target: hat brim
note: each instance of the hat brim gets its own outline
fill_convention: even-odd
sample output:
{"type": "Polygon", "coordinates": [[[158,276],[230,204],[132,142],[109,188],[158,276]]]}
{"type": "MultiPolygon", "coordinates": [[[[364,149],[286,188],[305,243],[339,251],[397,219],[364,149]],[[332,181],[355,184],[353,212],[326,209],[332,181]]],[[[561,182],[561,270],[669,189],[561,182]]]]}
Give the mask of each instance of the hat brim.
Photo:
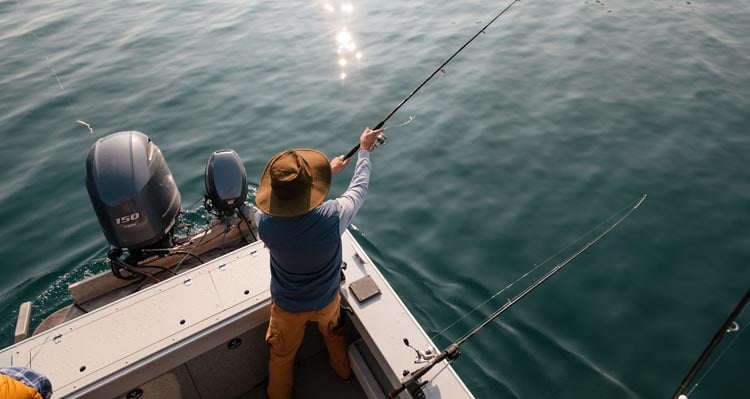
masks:
{"type": "Polygon", "coordinates": [[[279,152],[267,163],[260,180],[255,199],[256,205],[261,211],[271,216],[286,217],[292,217],[302,215],[311,211],[324,201],[330,188],[332,174],[329,160],[322,152],[311,149],[293,149],[296,153],[306,161],[309,167],[312,183],[310,190],[302,195],[292,198],[282,198],[274,194],[272,187],[270,168],[274,161],[286,153],[287,151],[279,152]]]}

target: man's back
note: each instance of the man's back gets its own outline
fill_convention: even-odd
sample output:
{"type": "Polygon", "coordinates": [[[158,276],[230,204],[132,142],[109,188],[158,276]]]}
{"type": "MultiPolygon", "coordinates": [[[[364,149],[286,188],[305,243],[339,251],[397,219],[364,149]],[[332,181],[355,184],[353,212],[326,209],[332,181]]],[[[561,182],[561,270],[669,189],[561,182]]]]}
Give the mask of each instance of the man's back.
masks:
{"type": "Polygon", "coordinates": [[[303,215],[289,218],[260,214],[258,218],[258,227],[260,236],[270,251],[272,279],[271,290],[274,302],[286,310],[292,312],[301,312],[321,309],[335,297],[340,283],[341,248],[340,221],[337,203],[333,199],[325,202],[310,212],[303,215]]]}

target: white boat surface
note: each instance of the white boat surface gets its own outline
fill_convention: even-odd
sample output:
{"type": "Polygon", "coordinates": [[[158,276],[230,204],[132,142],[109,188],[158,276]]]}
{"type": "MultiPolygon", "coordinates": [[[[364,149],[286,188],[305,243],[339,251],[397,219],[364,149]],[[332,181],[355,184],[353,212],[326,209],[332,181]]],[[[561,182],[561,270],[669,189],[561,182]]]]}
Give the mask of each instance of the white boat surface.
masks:
{"type": "MultiPolygon", "coordinates": [[[[263,398],[267,376],[268,348],[264,339],[271,306],[269,254],[262,241],[255,241],[169,278],[85,313],[68,312],[67,320],[0,351],[0,364],[31,368],[48,376],[53,384],[56,398],[263,398]]],[[[434,344],[350,232],[346,231],[342,237],[344,280],[341,287],[343,302],[352,312],[346,312],[346,336],[350,343],[349,354],[357,383],[344,384],[327,365],[327,353],[316,327],[309,324],[295,364],[295,398],[383,398],[402,382],[404,370],[413,371],[425,365],[404,342],[404,337],[417,349],[434,349],[434,344]],[[354,282],[368,275],[381,293],[362,302],[357,300],[349,287],[354,282]]],[[[444,361],[425,374],[424,398],[473,398],[471,393],[451,366],[444,361]]],[[[412,398],[411,393],[404,391],[397,398],[412,398]]]]}

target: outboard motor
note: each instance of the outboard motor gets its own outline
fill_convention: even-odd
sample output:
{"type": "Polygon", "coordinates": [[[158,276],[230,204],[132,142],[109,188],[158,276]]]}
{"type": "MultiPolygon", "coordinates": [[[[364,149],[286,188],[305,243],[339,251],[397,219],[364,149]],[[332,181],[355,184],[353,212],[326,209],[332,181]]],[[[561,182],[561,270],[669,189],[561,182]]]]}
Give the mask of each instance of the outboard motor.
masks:
{"type": "Polygon", "coordinates": [[[86,165],[86,186],[93,206],[104,234],[111,246],[120,253],[124,250],[131,251],[138,250],[158,243],[163,246],[171,245],[169,236],[181,208],[181,197],[171,173],[158,147],[143,133],[136,131],[126,131],[111,134],[97,141],[90,149],[86,165]]]}
{"type": "Polygon", "coordinates": [[[205,172],[206,204],[207,209],[213,208],[221,213],[233,213],[244,204],[248,192],[246,171],[242,162],[238,154],[233,150],[220,150],[211,154],[208,160],[205,172]]]}
{"type": "Polygon", "coordinates": [[[252,240],[247,237],[241,229],[239,230],[247,244],[257,239],[253,231],[257,228],[254,217],[250,216],[253,210],[245,204],[248,191],[246,170],[242,161],[237,153],[233,150],[221,150],[213,152],[207,162],[205,173],[205,182],[206,194],[204,204],[207,211],[213,213],[223,221],[225,226],[225,233],[230,227],[230,216],[237,214],[248,227],[252,240]]]}

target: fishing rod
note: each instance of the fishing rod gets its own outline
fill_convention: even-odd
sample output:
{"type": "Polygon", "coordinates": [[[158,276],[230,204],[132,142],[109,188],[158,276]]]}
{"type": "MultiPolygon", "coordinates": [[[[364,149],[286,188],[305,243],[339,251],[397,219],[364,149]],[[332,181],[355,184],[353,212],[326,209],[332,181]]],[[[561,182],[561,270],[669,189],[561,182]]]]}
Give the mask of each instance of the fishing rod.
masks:
{"type": "MultiPolygon", "coordinates": [[[[555,266],[538,280],[511,299],[458,340],[452,343],[444,350],[432,359],[424,366],[412,372],[404,372],[404,378],[399,386],[386,396],[390,399],[396,398],[402,391],[407,390],[416,398],[424,398],[422,389],[429,381],[419,381],[430,369],[444,360],[453,361],[460,355],[459,347],[486,326],[552,276],[600,240],[621,223],[641,205],[646,198],[646,193],[631,206],[629,210],[607,228],[572,254],[555,266]]],[[[408,339],[403,341],[408,347],[408,339]]],[[[422,359],[422,354],[418,353],[422,359]]]]}
{"type": "Polygon", "coordinates": [[[672,397],[674,399],[687,399],[687,396],[683,395],[688,386],[723,338],[727,333],[739,331],[739,327],[735,321],[742,310],[750,299],[750,289],[748,289],[743,297],[716,333],[711,341],[684,379],[672,397]]]}
{"type": "MultiPolygon", "coordinates": [[[[414,95],[429,81],[437,74],[442,71],[444,72],[444,67],[476,38],[481,34],[485,32],[486,29],[516,3],[521,0],[514,0],[504,9],[492,19],[472,37],[465,43],[443,63],[405,98],[372,129],[377,130],[383,127],[386,122],[414,95]]],[[[358,143],[344,156],[344,161],[356,153],[359,147],[358,143]]],[[[385,141],[385,137],[382,132],[378,136],[375,147],[382,145],[385,141]]]]}

